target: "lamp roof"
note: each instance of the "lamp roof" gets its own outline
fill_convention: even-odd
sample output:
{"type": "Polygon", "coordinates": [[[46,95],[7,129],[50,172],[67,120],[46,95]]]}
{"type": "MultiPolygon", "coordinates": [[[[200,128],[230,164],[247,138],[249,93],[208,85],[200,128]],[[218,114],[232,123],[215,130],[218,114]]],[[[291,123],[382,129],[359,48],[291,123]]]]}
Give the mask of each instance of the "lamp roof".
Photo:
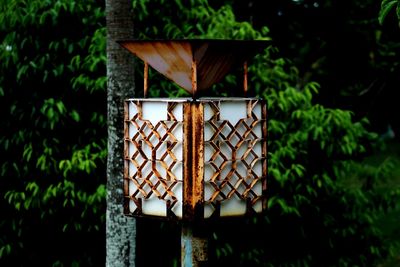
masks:
{"type": "Polygon", "coordinates": [[[141,59],[146,62],[153,68],[183,88],[190,93],[192,93],[192,61],[196,61],[197,73],[197,90],[204,90],[218,82],[227,75],[233,65],[241,64],[246,61],[268,45],[269,41],[259,40],[233,40],[211,39],[183,39],[181,40],[124,40],[117,42],[122,46],[141,59]]]}

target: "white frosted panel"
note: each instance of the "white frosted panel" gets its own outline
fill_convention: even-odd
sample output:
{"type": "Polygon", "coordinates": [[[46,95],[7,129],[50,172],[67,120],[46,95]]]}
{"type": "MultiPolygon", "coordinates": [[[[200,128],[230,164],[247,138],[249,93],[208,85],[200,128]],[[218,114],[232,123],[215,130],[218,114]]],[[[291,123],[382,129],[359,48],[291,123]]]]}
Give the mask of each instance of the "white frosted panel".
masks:
{"type": "Polygon", "coordinates": [[[256,134],[258,138],[262,138],[262,130],[261,123],[256,123],[258,124],[254,127],[253,132],[254,133],[256,134]]]}
{"type": "Polygon", "coordinates": [[[221,166],[224,161],[224,159],[219,155],[214,159],[213,163],[217,166],[221,166]]]}
{"type": "Polygon", "coordinates": [[[237,159],[241,159],[246,152],[248,148],[248,142],[244,142],[236,151],[236,157],[237,159]]]}
{"type": "Polygon", "coordinates": [[[224,167],[222,169],[220,173],[222,178],[224,179],[228,174],[231,170],[232,165],[229,161],[229,163],[226,163],[224,167]]]}
{"type": "Polygon", "coordinates": [[[247,175],[247,169],[245,165],[241,162],[237,162],[236,165],[236,171],[241,177],[245,178],[247,175]]]}
{"type": "Polygon", "coordinates": [[[241,200],[236,196],[234,195],[231,199],[224,201],[221,202],[220,211],[220,213],[222,217],[227,216],[231,216],[244,215],[246,211],[246,202],[242,200],[241,200]]]}
{"type": "MultiPolygon", "coordinates": [[[[230,178],[230,184],[234,187],[235,185],[238,181],[238,177],[236,175],[232,175],[230,178]]],[[[223,190],[223,191],[225,194],[229,194],[231,192],[232,188],[230,186],[226,185],[224,188],[226,191],[223,190]]],[[[243,188],[241,184],[238,189],[237,187],[237,191],[240,193],[243,193],[243,188]]]]}
{"type": "Polygon", "coordinates": [[[258,200],[253,206],[254,211],[258,213],[261,213],[262,211],[262,201],[260,200],[258,200]]]}
{"type": "Polygon", "coordinates": [[[180,104],[177,104],[175,108],[174,108],[172,112],[177,121],[183,121],[183,104],[179,103],[180,104]]]}
{"type": "MultiPolygon", "coordinates": [[[[227,185],[223,186],[221,191],[226,197],[230,192],[232,190],[230,186],[226,184],[227,185]]],[[[220,186],[221,188],[221,185],[220,186]]]]}
{"type": "Polygon", "coordinates": [[[142,173],[142,178],[146,178],[152,171],[151,166],[151,162],[146,162],[144,165],[144,166],[141,171],[142,173]]]}
{"type": "MultiPolygon", "coordinates": [[[[241,139],[235,134],[231,136],[230,136],[229,143],[234,147],[238,144],[241,139]]],[[[229,155],[228,153],[229,156],[232,152],[232,148],[230,147],[228,147],[228,151],[229,155]]],[[[228,133],[230,134],[230,132],[228,133]]]]}
{"type": "MultiPolygon", "coordinates": [[[[145,142],[142,141],[141,143],[141,147],[142,151],[145,155],[147,159],[151,159],[152,153],[151,147],[145,142]]],[[[142,157],[140,154],[140,158],[142,159],[142,157]]]]}
{"type": "Polygon", "coordinates": [[[181,161],[183,159],[182,154],[182,143],[177,143],[173,149],[172,150],[172,151],[175,156],[177,160],[181,161]]]}
{"type": "Polygon", "coordinates": [[[205,141],[209,141],[213,135],[214,134],[214,130],[210,124],[206,123],[205,122],[204,135],[204,139],[205,141]]]}
{"type": "Polygon", "coordinates": [[[159,200],[154,194],[148,199],[143,199],[142,202],[142,208],[143,214],[147,215],[162,216],[166,217],[166,203],[167,202],[159,200]]]}
{"type": "MultiPolygon", "coordinates": [[[[162,165],[160,162],[156,162],[156,169],[159,173],[161,176],[162,177],[166,178],[167,171],[166,170],[162,165]]],[[[154,181],[153,184],[157,182],[158,181],[154,181]]],[[[163,186],[159,186],[160,189],[163,186]]]]}
{"type": "Polygon", "coordinates": [[[165,102],[142,102],[142,116],[144,120],[148,120],[154,125],[156,125],[159,121],[163,120],[167,120],[167,103],[165,102]]]}
{"type": "Polygon", "coordinates": [[[128,148],[128,157],[131,158],[136,151],[137,150],[135,145],[131,143],[129,143],[128,148]]]}
{"type": "MultiPolygon", "coordinates": [[[[225,125],[222,129],[220,133],[219,134],[219,139],[222,140],[226,140],[229,134],[230,134],[232,130],[229,126],[225,125]]],[[[234,126],[235,126],[236,122],[233,120],[234,121],[229,120],[230,123],[234,126]]]]}
{"type": "Polygon", "coordinates": [[[129,210],[131,213],[136,212],[134,211],[138,208],[137,207],[133,200],[130,200],[129,203],[129,210]]]}
{"type": "Polygon", "coordinates": [[[210,106],[209,104],[205,104],[204,106],[204,110],[203,112],[204,116],[204,120],[207,121],[211,119],[214,114],[214,112],[210,106]]]}
{"type": "MultiPolygon", "coordinates": [[[[217,125],[222,125],[223,121],[229,121],[231,125],[235,127],[235,130],[226,124],[222,130],[214,141],[218,140],[220,154],[211,162],[219,168],[216,171],[212,164],[206,162],[211,161],[211,156],[215,153],[215,149],[209,143],[205,142],[205,159],[204,176],[205,184],[204,193],[205,201],[209,201],[215,190],[209,182],[211,177],[218,171],[220,175],[216,181],[222,193],[226,196],[234,190],[243,197],[246,189],[244,183],[249,184],[255,179],[259,179],[262,175],[262,142],[258,142],[254,143],[254,139],[262,139],[262,122],[259,121],[254,127],[254,121],[262,119],[262,107],[261,103],[254,106],[252,111],[256,118],[248,118],[247,109],[248,106],[247,101],[222,101],[219,103],[220,109],[220,119],[211,122],[217,125]],[[234,159],[232,156],[232,147],[237,145],[245,138],[246,141],[242,142],[240,146],[236,148],[234,159]],[[229,177],[229,184],[223,184],[222,180],[229,177]],[[245,135],[249,127],[253,127],[252,133],[245,135]],[[245,154],[249,149],[253,150],[244,158],[245,154]],[[246,160],[247,166],[241,161],[241,160],[246,160]],[[231,173],[233,166],[235,166],[235,171],[231,173]],[[231,188],[238,184],[236,189],[231,188]],[[250,164],[251,170],[247,169],[250,164]]],[[[221,201],[220,216],[239,216],[246,214],[247,205],[245,200],[235,194],[229,199],[221,201]]],[[[209,141],[215,132],[215,129],[206,122],[204,132],[204,137],[205,141],[209,141]]],[[[205,105],[204,112],[204,117],[206,121],[211,119],[214,112],[209,105],[205,105]]],[[[262,182],[258,181],[251,190],[257,195],[262,195],[262,182]]],[[[206,205],[204,212],[205,218],[209,217],[214,211],[213,205],[206,205]]],[[[262,212],[262,202],[261,200],[254,204],[253,209],[257,212],[262,212]]],[[[221,194],[217,199],[220,200],[223,198],[221,194]]],[[[249,197],[253,199],[254,195],[250,194],[249,197]]]]}
{"type": "Polygon", "coordinates": [[[205,143],[204,150],[204,158],[205,162],[210,161],[213,154],[215,150],[215,149],[210,146],[212,145],[206,144],[205,143]]]}
{"type": "Polygon", "coordinates": [[[235,102],[237,101],[233,102],[221,102],[220,105],[220,116],[221,120],[228,120],[234,125],[241,119],[246,118],[247,116],[247,105],[245,101],[235,102]]]}
{"type": "MultiPolygon", "coordinates": [[[[214,201],[220,201],[220,216],[240,216],[246,213],[247,204],[243,198],[249,197],[254,200],[254,194],[243,195],[246,188],[244,183],[248,184],[262,176],[262,141],[254,143],[253,139],[262,139],[262,133],[262,107],[261,103],[254,106],[252,112],[258,118],[248,118],[249,100],[238,101],[217,100],[213,103],[220,111],[214,111],[208,100],[204,101],[204,184],[204,217],[209,218],[216,210],[210,200],[216,189],[212,186],[210,179],[218,173],[219,175],[215,181],[221,193],[214,201]],[[216,131],[210,123],[214,124],[222,130],[215,138],[211,140],[216,131]],[[232,147],[237,145],[242,141],[241,145],[235,149],[235,157],[232,156],[232,147]],[[238,190],[227,200],[222,195],[228,196],[234,190],[238,190]],[[252,132],[245,137],[248,128],[253,126],[252,132]],[[252,165],[249,170],[241,160],[246,160],[247,165],[252,165]],[[215,118],[215,112],[220,112],[219,119],[215,118]],[[250,147],[252,152],[243,157],[250,147]],[[235,128],[224,124],[226,120],[235,128]],[[225,184],[223,180],[229,178],[229,183],[225,184]],[[252,126],[254,120],[259,121],[256,125],[252,126]],[[215,160],[211,159],[212,155],[216,155],[215,160]],[[237,189],[233,188],[237,182],[237,189]]],[[[129,137],[139,144],[139,149],[128,141],[127,155],[131,157],[136,154],[132,161],[128,163],[129,177],[137,179],[139,183],[146,179],[154,185],[158,183],[160,177],[172,192],[166,193],[166,188],[160,183],[156,189],[147,184],[143,184],[142,190],[146,193],[139,192],[133,181],[129,181],[129,194],[133,195],[142,200],[142,211],[144,215],[167,216],[167,201],[172,199],[171,193],[176,197],[177,201],[172,208],[172,212],[179,218],[183,218],[183,198],[182,194],[183,186],[183,120],[183,102],[167,103],[168,102],[143,100],[140,105],[142,117],[127,125],[129,137]],[[170,111],[173,116],[173,121],[168,121],[168,108],[174,105],[176,106],[170,111]],[[145,125],[147,120],[154,126],[159,125],[156,130],[157,134],[152,133],[151,125],[145,125]],[[158,194],[165,194],[164,199],[159,199],[158,194]],[[172,166],[170,173],[166,171],[172,166]],[[139,164],[138,170],[134,165],[139,164]],[[153,171],[159,172],[156,176],[153,171]],[[150,142],[145,143],[144,138],[150,142]],[[168,131],[174,136],[168,135],[168,131]],[[178,161],[174,163],[174,157],[178,161]],[[150,192],[150,197],[146,198],[150,192]],[[136,152],[140,149],[141,153],[136,152]]],[[[139,113],[136,105],[129,102],[129,120],[139,113]]],[[[258,181],[251,190],[257,195],[262,195],[262,182],[258,181]]],[[[262,201],[260,200],[253,205],[253,209],[257,212],[262,212],[262,201]]],[[[133,213],[136,209],[134,201],[129,201],[129,210],[133,213]]]]}
{"type": "Polygon", "coordinates": [[[261,118],[262,116],[262,109],[260,103],[258,103],[253,109],[253,113],[258,117],[256,118],[261,118]]]}
{"type": "Polygon", "coordinates": [[[214,168],[210,165],[209,164],[205,164],[204,169],[204,181],[209,181],[214,174],[215,172],[214,168]]]}
{"type": "Polygon", "coordinates": [[[258,142],[254,145],[253,150],[259,157],[261,157],[262,153],[262,146],[261,142],[258,142]]]}
{"type": "Polygon", "coordinates": [[[180,124],[176,126],[172,132],[172,133],[177,140],[177,141],[182,142],[183,140],[183,129],[182,124],[180,124]]]}
{"type": "Polygon", "coordinates": [[[204,208],[204,217],[207,218],[211,217],[211,216],[213,213],[215,209],[214,210],[213,206],[210,205],[206,205],[204,208]]]}
{"type": "Polygon", "coordinates": [[[211,184],[207,183],[205,183],[204,188],[204,197],[205,201],[207,201],[211,199],[212,195],[215,191],[215,190],[211,184]]]}
{"type": "Polygon", "coordinates": [[[258,195],[261,195],[262,193],[262,183],[263,182],[259,181],[253,186],[252,191],[254,192],[258,195]]]}
{"type": "Polygon", "coordinates": [[[136,185],[133,183],[134,182],[130,180],[129,183],[129,195],[132,196],[135,192],[137,189],[136,185]]]}
{"type": "Polygon", "coordinates": [[[175,176],[178,181],[182,181],[183,178],[182,175],[183,172],[182,167],[183,164],[181,162],[177,162],[174,167],[173,166],[172,172],[175,176]]]}
{"type": "Polygon", "coordinates": [[[174,206],[172,209],[173,213],[179,218],[182,218],[182,204],[183,200],[182,193],[182,183],[177,183],[172,190],[178,201],[174,206]]]}
{"type": "Polygon", "coordinates": [[[263,176],[262,175],[262,161],[260,160],[258,160],[255,164],[253,168],[252,169],[257,175],[259,177],[263,176]]]}
{"type": "Polygon", "coordinates": [[[137,171],[136,167],[135,166],[132,162],[129,162],[129,177],[132,177],[137,171]]]}
{"type": "MultiPolygon", "coordinates": [[[[161,143],[158,147],[158,149],[156,151],[156,159],[158,160],[162,158],[164,154],[165,152],[166,154],[167,148],[167,143],[161,143]]],[[[167,156],[166,159],[169,159],[169,156],[167,156]]],[[[157,144],[153,144],[154,147],[157,144]]]]}
{"type": "Polygon", "coordinates": [[[129,106],[129,110],[128,115],[130,121],[134,116],[135,115],[138,113],[136,105],[131,102],[130,102],[128,106],[129,106]]]}
{"type": "Polygon", "coordinates": [[[131,138],[132,139],[137,132],[137,128],[131,121],[129,124],[128,130],[129,128],[129,138],[131,138]]]}

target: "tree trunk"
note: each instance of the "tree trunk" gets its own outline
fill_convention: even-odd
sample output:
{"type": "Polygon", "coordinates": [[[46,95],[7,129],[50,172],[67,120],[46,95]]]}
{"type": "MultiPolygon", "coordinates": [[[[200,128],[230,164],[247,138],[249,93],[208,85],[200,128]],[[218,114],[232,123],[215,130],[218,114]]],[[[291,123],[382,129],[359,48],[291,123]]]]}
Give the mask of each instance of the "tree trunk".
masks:
{"type": "Polygon", "coordinates": [[[134,58],[116,43],[117,40],[128,39],[133,39],[133,16],[131,0],[106,0],[106,7],[107,33],[107,66],[108,88],[107,92],[108,128],[108,147],[107,170],[107,200],[106,223],[106,266],[120,267],[135,266],[136,223],[135,219],[124,216],[122,207],[123,197],[122,187],[123,181],[123,100],[134,95],[134,58]]]}

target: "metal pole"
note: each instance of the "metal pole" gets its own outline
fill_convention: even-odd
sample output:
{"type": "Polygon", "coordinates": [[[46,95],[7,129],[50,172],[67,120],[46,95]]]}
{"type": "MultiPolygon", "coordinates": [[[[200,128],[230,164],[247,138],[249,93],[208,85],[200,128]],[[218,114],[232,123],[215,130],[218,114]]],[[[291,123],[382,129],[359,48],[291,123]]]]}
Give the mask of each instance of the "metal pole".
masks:
{"type": "Polygon", "coordinates": [[[145,60],[144,65],[144,98],[147,98],[148,88],[148,73],[149,71],[148,64],[145,60]]]}
{"type": "Polygon", "coordinates": [[[199,234],[199,232],[194,229],[196,227],[192,224],[188,224],[182,223],[181,242],[181,267],[198,267],[205,266],[208,259],[208,242],[207,238],[199,234]]]}
{"type": "Polygon", "coordinates": [[[197,96],[197,63],[193,55],[191,69],[192,73],[191,77],[192,85],[192,94],[193,98],[196,98],[197,96]]]}
{"type": "Polygon", "coordinates": [[[246,60],[243,65],[243,82],[244,96],[247,96],[248,86],[248,65],[246,60]]]}

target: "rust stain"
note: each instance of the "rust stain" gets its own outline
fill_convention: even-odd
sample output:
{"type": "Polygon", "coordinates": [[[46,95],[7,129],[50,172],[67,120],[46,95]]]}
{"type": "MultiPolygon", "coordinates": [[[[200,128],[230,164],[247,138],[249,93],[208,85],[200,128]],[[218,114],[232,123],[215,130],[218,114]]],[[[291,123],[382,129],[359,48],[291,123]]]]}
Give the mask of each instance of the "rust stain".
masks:
{"type": "Polygon", "coordinates": [[[236,196],[246,202],[246,210],[249,215],[254,213],[254,205],[262,202],[262,211],[267,208],[267,109],[266,101],[256,99],[246,99],[246,118],[241,119],[235,126],[228,121],[220,118],[220,102],[229,100],[211,100],[201,99],[183,102],[183,122],[178,123],[173,111],[178,104],[174,102],[167,101],[167,125],[165,121],[161,121],[153,125],[142,118],[142,100],[136,99],[126,100],[124,108],[124,157],[125,161],[124,174],[124,212],[129,215],[149,217],[142,214],[141,201],[155,195],[161,200],[166,201],[167,217],[177,219],[172,210],[178,200],[172,190],[177,184],[182,184],[183,208],[183,220],[190,221],[199,221],[204,219],[204,208],[210,205],[215,209],[211,218],[220,217],[220,203],[236,196]],[[177,159],[172,150],[179,144],[173,132],[179,123],[183,128],[182,159],[177,159]],[[163,141],[166,145],[166,153],[161,159],[160,163],[166,171],[165,175],[160,175],[155,164],[155,153],[163,141]],[[140,157],[152,165],[152,172],[157,178],[156,182],[150,180],[152,174],[145,174],[141,172],[146,165],[141,163],[140,157]],[[208,182],[204,181],[204,164],[208,165],[216,171],[208,182]],[[178,180],[172,170],[177,162],[182,162],[182,180],[178,180]],[[212,128],[213,134],[206,142],[204,139],[205,124],[212,128]],[[221,144],[227,144],[232,150],[232,154],[221,154],[221,144]],[[205,121],[204,114],[204,109],[206,105],[213,111],[211,117],[205,121]],[[210,197],[204,198],[204,185],[213,187],[210,197]],[[138,114],[129,116],[129,104],[136,105],[138,114]],[[141,147],[146,144],[150,147],[152,156],[148,158],[141,147]],[[241,163],[248,172],[244,175],[237,171],[237,163],[241,163]],[[205,162],[205,146],[215,150],[205,162]],[[134,137],[130,137],[128,128],[133,126],[138,128],[134,137]],[[129,164],[133,164],[138,171],[134,174],[129,174],[129,164]],[[133,212],[129,212],[129,201],[133,201],[137,209],[133,212]],[[231,163],[230,171],[221,178],[222,170],[231,163]],[[254,172],[254,165],[261,163],[261,174],[254,172]],[[128,152],[131,144],[137,149],[131,157],[128,152]],[[253,189],[262,182],[262,195],[253,189]],[[130,182],[137,189],[133,194],[129,194],[130,182]],[[255,146],[261,142],[261,154],[255,151],[255,146]],[[159,143],[155,145],[150,142],[151,137],[158,139],[159,143]],[[164,159],[168,154],[172,162],[167,164],[164,159]],[[217,157],[222,160],[221,164],[216,165],[217,157]],[[165,189],[162,193],[157,187],[165,189]],[[244,147],[245,151],[237,152],[244,147]]]}
{"type": "Polygon", "coordinates": [[[148,89],[148,71],[149,73],[148,64],[145,60],[144,65],[144,98],[146,98],[148,94],[147,95],[148,89]]]}
{"type": "Polygon", "coordinates": [[[204,138],[203,133],[204,129],[203,104],[199,102],[189,102],[184,104],[184,135],[183,152],[184,162],[183,203],[183,219],[190,221],[203,218],[204,186],[203,182],[204,178],[204,138]]]}
{"type": "Polygon", "coordinates": [[[263,41],[217,40],[206,40],[194,39],[192,40],[163,40],[145,41],[133,40],[119,41],[120,44],[141,59],[149,64],[153,68],[189,92],[194,94],[193,89],[202,90],[207,89],[225,77],[233,66],[241,64],[260,50],[266,47],[269,42],[263,41]],[[193,59],[197,65],[197,87],[192,87],[192,63],[193,59]]]}

